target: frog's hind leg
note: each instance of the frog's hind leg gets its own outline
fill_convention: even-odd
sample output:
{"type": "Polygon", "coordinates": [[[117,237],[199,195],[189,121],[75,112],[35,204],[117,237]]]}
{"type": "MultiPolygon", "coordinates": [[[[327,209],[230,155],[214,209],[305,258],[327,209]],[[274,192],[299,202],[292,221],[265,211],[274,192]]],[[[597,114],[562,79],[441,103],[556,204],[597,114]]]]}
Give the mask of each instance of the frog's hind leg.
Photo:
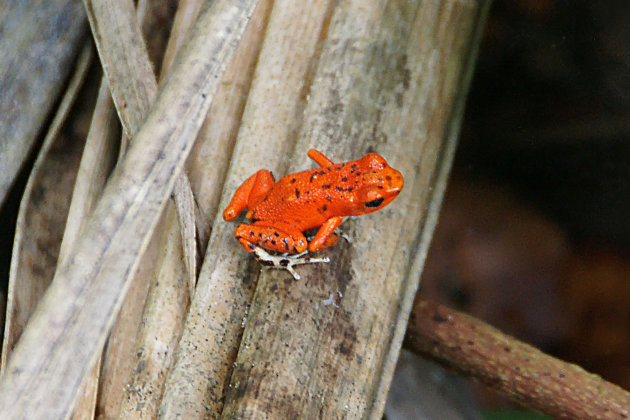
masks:
{"type": "Polygon", "coordinates": [[[270,221],[257,221],[252,224],[242,224],[237,227],[235,231],[235,236],[248,252],[253,251],[255,247],[260,247],[268,250],[288,253],[293,254],[299,254],[307,249],[307,240],[301,231],[294,226],[286,222],[270,221]]]}
{"type": "Polygon", "coordinates": [[[319,151],[315,149],[311,149],[307,152],[307,156],[317,163],[320,167],[324,168],[325,167],[329,167],[334,165],[334,162],[319,151]]]}

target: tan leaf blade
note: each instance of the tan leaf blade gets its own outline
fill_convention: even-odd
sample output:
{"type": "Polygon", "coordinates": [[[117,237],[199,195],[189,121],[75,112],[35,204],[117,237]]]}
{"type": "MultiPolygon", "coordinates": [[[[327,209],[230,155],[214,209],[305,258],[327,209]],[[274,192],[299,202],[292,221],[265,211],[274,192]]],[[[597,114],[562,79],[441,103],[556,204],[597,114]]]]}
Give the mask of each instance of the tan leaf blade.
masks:
{"type": "Polygon", "coordinates": [[[17,2],[5,2],[0,7],[0,87],[0,204],[1,206],[9,189],[23,162],[26,158],[40,131],[65,82],[66,77],[72,70],[73,60],[82,44],[83,35],[86,25],[84,12],[80,4],[73,0],[37,0],[29,3],[27,7],[17,2]]]}
{"type": "Polygon", "coordinates": [[[331,259],[330,265],[306,265],[298,269],[303,278],[296,282],[285,272],[265,271],[260,275],[225,401],[222,418],[368,418],[381,419],[385,401],[433,227],[426,207],[438,208],[452,158],[461,109],[469,79],[465,78],[474,46],[477,25],[482,26],[478,1],[413,1],[369,2],[350,0],[335,5],[309,95],[289,172],[307,167],[306,150],[316,146],[336,162],[359,158],[368,151],[376,151],[405,176],[405,189],[387,208],[341,225],[353,239],[321,253],[331,259]]]}
{"type": "Polygon", "coordinates": [[[20,206],[13,246],[7,301],[7,314],[2,345],[2,358],[0,366],[4,369],[11,351],[41,297],[54,275],[57,259],[61,257],[60,245],[63,227],[68,211],[69,203],[78,164],[83,145],[80,138],[73,138],[62,132],[65,126],[70,125],[68,117],[78,95],[94,55],[92,46],[88,44],[84,49],[77,62],[77,67],[42,145],[25,189],[20,206]]]}
{"type": "MultiPolygon", "coordinates": [[[[160,413],[166,419],[180,414],[184,418],[215,417],[221,414],[223,390],[229,382],[231,367],[242,333],[242,323],[253,294],[254,286],[252,279],[242,279],[257,268],[234,239],[234,225],[224,222],[220,215],[215,218],[210,241],[173,368],[167,382],[160,413]]],[[[251,174],[255,167],[265,167],[279,173],[286,171],[288,153],[293,147],[295,130],[306,102],[304,81],[317,65],[317,44],[325,28],[331,2],[308,3],[287,1],[279,2],[261,1],[256,13],[263,12],[262,8],[271,9],[264,40],[249,93],[222,198],[218,207],[222,210],[238,185],[251,174]],[[301,37],[294,36],[297,31],[301,31],[301,37]]],[[[267,13],[261,13],[260,20],[265,22],[267,13]]],[[[252,58],[244,55],[244,61],[252,58]]]]}
{"type": "Polygon", "coordinates": [[[121,165],[117,168],[82,237],[73,251],[68,264],[61,267],[17,346],[0,385],[0,417],[63,418],[69,411],[81,379],[103,342],[129,284],[128,279],[133,272],[159,214],[169,195],[216,91],[218,81],[231,56],[255,5],[254,1],[216,1],[202,11],[179,61],[174,67],[160,96],[121,165]]]}
{"type": "Polygon", "coordinates": [[[195,288],[197,275],[196,235],[195,220],[195,211],[196,205],[189,181],[187,176],[180,176],[175,185],[173,195],[179,197],[175,201],[177,209],[179,224],[181,230],[182,242],[184,249],[184,260],[188,277],[188,281],[189,295],[193,297],[195,288]]]}
{"type": "MultiPolygon", "coordinates": [[[[108,0],[84,0],[84,1],[103,67],[110,85],[114,102],[125,132],[130,138],[135,135],[155,97],[157,90],[157,83],[136,17],[132,1],[112,2],[108,0]]],[[[192,194],[188,180],[182,180],[175,185],[173,194],[177,207],[183,239],[186,266],[189,270],[190,283],[194,285],[196,276],[197,246],[195,239],[194,206],[191,206],[192,194]]],[[[123,143],[122,150],[127,148],[123,143]]]]}
{"type": "MultiPolygon", "coordinates": [[[[137,13],[131,1],[119,2],[114,8],[112,2],[86,1],[89,19],[96,24],[92,29],[97,40],[102,62],[109,71],[109,75],[117,86],[112,89],[118,99],[117,103],[127,105],[119,110],[121,117],[128,121],[127,132],[116,151],[121,158],[126,150],[129,136],[137,133],[141,119],[149,107],[148,98],[153,99],[157,90],[145,46],[141,41],[140,26],[145,28],[144,34],[149,49],[159,60],[168,28],[168,14],[172,2],[154,1],[139,1],[137,13]]],[[[136,338],[155,262],[156,247],[150,244],[140,261],[137,272],[126,296],[109,338],[104,360],[96,364],[103,369],[100,377],[83,379],[86,384],[99,384],[98,406],[96,411],[93,402],[94,389],[85,389],[86,403],[77,408],[73,416],[93,416],[95,412],[100,416],[113,417],[118,411],[127,379],[133,367],[136,353],[136,338]]],[[[115,160],[113,147],[119,145],[112,137],[118,135],[117,122],[110,122],[111,112],[115,113],[106,77],[104,76],[98,103],[94,115],[76,187],[64,241],[65,248],[68,252],[92,211],[92,205],[101,195],[105,180],[111,171],[111,162],[115,160]]],[[[99,375],[96,368],[90,375],[99,375]]]]}
{"type": "Polygon", "coordinates": [[[90,21],[103,68],[108,80],[114,102],[125,132],[130,136],[134,136],[152,103],[157,91],[157,84],[140,29],[138,25],[133,2],[128,0],[115,2],[103,0],[84,0],[88,18],[90,21]]]}

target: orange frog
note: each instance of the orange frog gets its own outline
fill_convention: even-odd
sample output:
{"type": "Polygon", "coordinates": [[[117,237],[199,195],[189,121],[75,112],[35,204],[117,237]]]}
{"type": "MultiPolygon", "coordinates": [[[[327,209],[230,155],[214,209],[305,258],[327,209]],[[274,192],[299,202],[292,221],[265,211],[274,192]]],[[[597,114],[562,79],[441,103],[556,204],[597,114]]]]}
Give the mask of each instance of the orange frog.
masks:
{"type": "MultiPolygon", "coordinates": [[[[276,183],[270,171],[261,169],[245,181],[236,191],[230,203],[222,214],[225,221],[234,220],[244,209],[248,209],[246,216],[253,223],[238,225],[234,235],[248,252],[254,251],[259,258],[269,262],[272,256],[259,248],[290,254],[302,254],[307,250],[313,252],[329,247],[337,241],[337,236],[334,232],[346,216],[357,216],[373,212],[384,207],[397,197],[403,187],[404,181],[400,172],[390,167],[383,157],[371,152],[359,160],[336,164],[316,149],[310,149],[307,155],[322,168],[314,169],[287,175],[276,183]],[[320,229],[309,243],[303,232],[315,228],[320,229]]],[[[285,258],[273,263],[277,266],[293,265],[285,258]]],[[[306,259],[301,262],[327,262],[327,259],[306,259]]],[[[298,278],[294,271],[289,266],[289,271],[298,278]]]]}

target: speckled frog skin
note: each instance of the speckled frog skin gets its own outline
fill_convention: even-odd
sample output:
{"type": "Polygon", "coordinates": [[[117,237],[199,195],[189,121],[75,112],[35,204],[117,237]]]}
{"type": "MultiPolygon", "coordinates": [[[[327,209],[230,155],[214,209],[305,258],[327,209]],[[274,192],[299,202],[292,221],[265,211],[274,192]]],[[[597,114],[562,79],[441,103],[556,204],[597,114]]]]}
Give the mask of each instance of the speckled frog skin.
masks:
{"type": "Polygon", "coordinates": [[[399,171],[390,167],[384,158],[372,152],[357,160],[336,164],[317,150],[311,149],[307,155],[321,167],[314,169],[287,175],[276,183],[270,171],[262,169],[247,179],[236,191],[230,203],[222,214],[225,221],[234,220],[243,210],[248,209],[246,217],[253,223],[239,225],[235,231],[235,236],[247,251],[252,251],[257,246],[268,250],[296,254],[305,251],[314,252],[329,247],[337,241],[337,235],[333,233],[346,216],[358,216],[376,211],[386,206],[397,197],[404,185],[403,177],[399,171]],[[308,243],[303,231],[320,228],[314,238],[308,243]]]}

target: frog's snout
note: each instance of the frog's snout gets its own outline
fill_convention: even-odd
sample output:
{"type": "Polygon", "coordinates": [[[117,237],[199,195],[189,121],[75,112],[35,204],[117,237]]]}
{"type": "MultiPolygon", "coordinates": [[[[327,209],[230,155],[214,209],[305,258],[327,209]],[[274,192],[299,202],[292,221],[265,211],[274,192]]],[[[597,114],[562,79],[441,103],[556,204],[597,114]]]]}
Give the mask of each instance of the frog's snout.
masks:
{"type": "Polygon", "coordinates": [[[384,177],[385,182],[387,190],[392,193],[397,194],[403,189],[404,183],[404,179],[402,175],[399,171],[395,169],[390,167],[384,177]]]}

